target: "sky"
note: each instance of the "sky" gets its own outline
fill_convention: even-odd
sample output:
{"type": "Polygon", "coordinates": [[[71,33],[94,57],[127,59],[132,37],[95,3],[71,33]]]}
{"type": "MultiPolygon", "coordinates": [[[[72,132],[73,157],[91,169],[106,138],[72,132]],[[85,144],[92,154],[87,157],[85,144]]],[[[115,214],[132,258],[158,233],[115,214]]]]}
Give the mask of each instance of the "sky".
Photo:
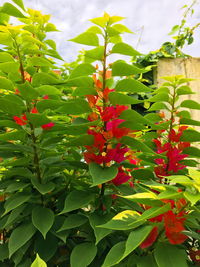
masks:
{"type": "MultiPolygon", "coordinates": [[[[78,52],[83,48],[91,49],[91,47],[85,46],[67,41],[76,36],[84,31],[92,25],[88,20],[95,17],[99,17],[103,15],[104,11],[112,15],[116,15],[126,17],[126,19],[122,22],[136,34],[124,34],[123,40],[127,43],[131,45],[143,54],[159,49],[162,43],[173,40],[168,34],[173,26],[180,23],[184,10],[180,8],[186,4],[190,5],[193,0],[24,0],[25,6],[34,9],[39,10],[44,14],[51,14],[51,22],[55,24],[59,32],[50,33],[48,37],[55,40],[57,44],[57,49],[66,62],[70,62],[75,60],[78,52]]],[[[191,45],[186,47],[183,51],[194,57],[200,57],[200,28],[196,30],[194,43],[191,45]]],[[[188,17],[187,21],[189,26],[193,26],[199,22],[200,22],[200,2],[195,5],[195,11],[192,17],[188,17]]],[[[6,0],[0,0],[3,4],[6,0]]]]}

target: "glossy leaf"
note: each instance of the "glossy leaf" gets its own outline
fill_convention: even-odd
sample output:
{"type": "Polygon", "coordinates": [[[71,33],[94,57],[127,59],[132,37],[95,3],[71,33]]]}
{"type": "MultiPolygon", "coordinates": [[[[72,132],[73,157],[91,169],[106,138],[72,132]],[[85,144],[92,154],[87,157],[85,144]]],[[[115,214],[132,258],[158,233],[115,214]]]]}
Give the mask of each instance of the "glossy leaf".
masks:
{"type": "Polygon", "coordinates": [[[82,44],[92,46],[97,46],[99,45],[99,41],[97,35],[91,32],[85,32],[81,34],[74,38],[69,40],[70,41],[71,41],[82,44]]]}
{"type": "Polygon", "coordinates": [[[141,69],[133,65],[130,65],[123,61],[117,61],[112,64],[112,75],[115,76],[125,76],[134,75],[147,72],[147,70],[143,69],[141,69]]]}
{"type": "Polygon", "coordinates": [[[93,162],[89,164],[89,170],[93,180],[92,186],[96,186],[97,185],[102,184],[111,180],[115,178],[118,172],[118,171],[117,167],[113,166],[104,168],[97,164],[93,162]]]}
{"type": "Polygon", "coordinates": [[[121,105],[126,104],[137,104],[143,102],[142,100],[135,99],[135,98],[124,94],[115,92],[111,92],[109,95],[109,99],[112,104],[117,104],[121,105]]]}
{"type": "Polygon", "coordinates": [[[181,104],[180,106],[183,107],[187,108],[200,110],[200,104],[197,102],[193,100],[184,100],[181,104]]]}
{"type": "Polygon", "coordinates": [[[125,43],[118,43],[114,45],[112,49],[111,53],[115,53],[124,55],[133,56],[135,57],[136,56],[141,54],[129,45],[125,43]]]}
{"type": "Polygon", "coordinates": [[[6,4],[5,2],[1,9],[1,12],[8,14],[8,15],[20,18],[25,18],[25,17],[21,11],[11,4],[6,2],[6,4]]]}
{"type": "Polygon", "coordinates": [[[42,260],[38,254],[37,253],[36,258],[33,263],[32,263],[30,267],[47,267],[47,264],[42,260]]]}
{"type": "Polygon", "coordinates": [[[92,262],[95,257],[97,252],[97,250],[96,246],[92,243],[87,242],[80,244],[74,247],[74,248],[72,251],[70,258],[71,267],[87,267],[92,262]]]}
{"type": "Polygon", "coordinates": [[[117,82],[115,89],[117,91],[121,92],[136,93],[145,92],[149,92],[151,91],[149,87],[148,87],[142,83],[136,80],[131,78],[126,78],[128,79],[123,79],[117,82]]]}
{"type": "Polygon", "coordinates": [[[32,212],[32,220],[33,224],[42,234],[45,240],[47,232],[49,231],[53,224],[54,220],[54,214],[50,209],[43,207],[35,207],[32,212]]]}

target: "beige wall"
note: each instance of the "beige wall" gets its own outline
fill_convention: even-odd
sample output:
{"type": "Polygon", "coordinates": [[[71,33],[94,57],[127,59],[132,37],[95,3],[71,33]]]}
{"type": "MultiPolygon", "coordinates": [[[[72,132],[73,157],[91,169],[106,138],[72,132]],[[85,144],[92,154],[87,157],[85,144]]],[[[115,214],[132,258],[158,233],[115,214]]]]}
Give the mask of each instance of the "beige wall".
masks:
{"type": "MultiPolygon", "coordinates": [[[[158,64],[154,74],[154,79],[158,87],[162,85],[161,84],[165,81],[164,80],[160,78],[164,76],[183,75],[188,78],[192,78],[196,80],[187,83],[196,94],[190,94],[186,96],[182,96],[182,100],[185,99],[191,99],[196,101],[200,104],[200,58],[195,58],[189,57],[191,58],[184,58],[186,59],[181,58],[171,59],[162,59],[158,61],[158,64]]],[[[192,115],[192,118],[196,120],[200,120],[200,111],[198,110],[190,110],[192,115]]]]}

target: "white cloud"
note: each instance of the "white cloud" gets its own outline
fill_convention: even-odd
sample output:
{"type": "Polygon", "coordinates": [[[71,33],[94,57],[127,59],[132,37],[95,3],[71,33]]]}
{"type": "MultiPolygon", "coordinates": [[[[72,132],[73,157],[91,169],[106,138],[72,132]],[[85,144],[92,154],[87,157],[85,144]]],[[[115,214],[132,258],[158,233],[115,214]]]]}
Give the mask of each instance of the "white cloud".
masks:
{"type": "MultiPolygon", "coordinates": [[[[87,29],[90,25],[88,19],[95,17],[102,16],[104,10],[112,15],[117,15],[126,17],[124,24],[137,34],[133,35],[128,34],[124,36],[124,40],[134,46],[136,46],[141,32],[141,27],[144,28],[139,46],[139,50],[144,53],[158,49],[163,42],[172,40],[168,34],[174,24],[179,24],[182,17],[183,10],[180,9],[185,3],[189,5],[192,0],[127,0],[55,0],[24,0],[26,7],[28,7],[42,11],[43,13],[52,15],[51,21],[56,24],[57,28],[62,31],[48,35],[57,42],[58,50],[65,60],[70,61],[75,59],[78,51],[81,50],[82,46],[71,42],[67,42],[67,40],[74,37],[87,29]]],[[[200,40],[199,36],[200,28],[197,34],[195,36],[195,43],[189,46],[184,50],[191,55],[198,56],[199,52],[200,40]]],[[[192,18],[188,18],[189,25],[194,25],[199,22],[200,14],[200,8],[199,4],[195,6],[195,13],[192,18]]]]}

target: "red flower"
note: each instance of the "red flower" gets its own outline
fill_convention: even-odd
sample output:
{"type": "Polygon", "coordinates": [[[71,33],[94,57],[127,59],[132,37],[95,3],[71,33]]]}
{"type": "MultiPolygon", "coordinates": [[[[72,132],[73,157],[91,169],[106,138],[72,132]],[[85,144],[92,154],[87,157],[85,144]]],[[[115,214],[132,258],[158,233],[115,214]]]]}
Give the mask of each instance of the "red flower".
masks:
{"type": "Polygon", "coordinates": [[[140,248],[142,249],[150,247],[156,240],[158,235],[158,228],[159,227],[155,226],[145,240],[140,244],[140,248]]]}
{"type": "Polygon", "coordinates": [[[111,181],[117,186],[127,182],[131,177],[132,176],[130,176],[126,173],[123,171],[121,167],[118,168],[118,172],[117,176],[111,181]]]}
{"type": "Polygon", "coordinates": [[[41,126],[43,129],[44,130],[48,130],[52,128],[55,124],[52,122],[50,122],[41,126]]]}
{"type": "Polygon", "coordinates": [[[93,146],[99,149],[100,152],[102,152],[105,144],[106,142],[105,138],[104,137],[101,133],[93,131],[94,130],[88,130],[88,134],[90,134],[94,136],[94,142],[93,146]]]}
{"type": "Polygon", "coordinates": [[[121,127],[123,128],[118,128],[119,125],[123,122],[125,121],[121,119],[116,119],[108,122],[107,122],[106,126],[106,130],[109,131],[111,131],[113,136],[114,137],[118,139],[121,138],[126,135],[130,132],[130,129],[129,128],[121,127]]]}
{"type": "Polygon", "coordinates": [[[47,95],[45,95],[41,98],[45,99],[49,99],[49,96],[47,95]]]}
{"type": "Polygon", "coordinates": [[[184,242],[188,237],[185,235],[181,233],[185,229],[183,225],[185,218],[181,216],[183,216],[183,212],[181,212],[177,214],[175,214],[170,210],[164,214],[164,221],[165,229],[165,233],[168,239],[171,244],[180,244],[184,242]]]}
{"type": "Polygon", "coordinates": [[[27,124],[27,118],[25,114],[20,117],[16,116],[13,116],[13,118],[17,124],[22,126],[27,124]]]}
{"type": "Polygon", "coordinates": [[[34,107],[31,111],[31,113],[36,113],[34,114],[38,113],[38,111],[36,107],[34,107]]]}

